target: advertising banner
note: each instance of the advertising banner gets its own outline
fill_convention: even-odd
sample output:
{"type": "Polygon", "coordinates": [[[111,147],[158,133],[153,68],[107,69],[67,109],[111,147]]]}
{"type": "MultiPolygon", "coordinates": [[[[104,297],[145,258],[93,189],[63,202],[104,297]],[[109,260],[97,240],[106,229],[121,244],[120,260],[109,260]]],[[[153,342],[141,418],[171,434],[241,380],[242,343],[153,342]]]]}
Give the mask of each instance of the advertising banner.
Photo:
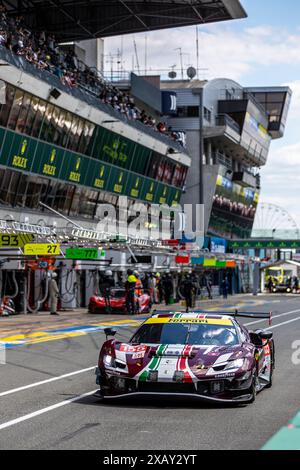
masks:
{"type": "MultiPolygon", "coordinates": [[[[170,206],[176,206],[180,200],[182,190],[125,169],[132,165],[136,171],[144,168],[149,158],[150,152],[143,147],[133,143],[124,138],[116,139],[114,133],[110,133],[110,138],[106,139],[101,151],[94,149],[94,154],[98,159],[89,157],[16,133],[7,129],[0,128],[0,165],[13,169],[65,181],[71,184],[86,186],[99,191],[104,190],[120,195],[126,195],[131,198],[157,204],[166,204],[170,206]]],[[[103,142],[103,136],[98,135],[99,141],[103,142]]]]}
{"type": "Polygon", "coordinates": [[[249,188],[245,188],[220,175],[218,176],[209,225],[209,232],[225,239],[244,238],[250,238],[259,199],[259,192],[249,188]]]}

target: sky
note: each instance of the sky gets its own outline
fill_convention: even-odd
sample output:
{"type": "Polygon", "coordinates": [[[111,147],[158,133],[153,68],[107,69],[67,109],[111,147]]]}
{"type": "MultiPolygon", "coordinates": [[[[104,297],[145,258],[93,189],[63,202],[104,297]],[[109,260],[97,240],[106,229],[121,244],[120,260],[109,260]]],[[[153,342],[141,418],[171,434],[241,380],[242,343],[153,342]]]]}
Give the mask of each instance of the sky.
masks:
{"type": "MultiPolygon", "coordinates": [[[[288,85],[294,91],[285,135],[282,139],[272,142],[267,166],[262,169],[262,186],[261,201],[278,205],[288,211],[300,228],[300,154],[300,2],[296,0],[240,0],[248,14],[247,19],[224,22],[199,27],[200,69],[200,78],[210,79],[220,77],[232,78],[244,86],[275,86],[288,85]]],[[[187,27],[147,33],[147,66],[153,70],[169,70],[175,63],[180,77],[180,57],[177,48],[182,47],[184,68],[190,65],[196,66],[196,27],[187,27]]],[[[105,68],[110,69],[110,54],[114,55],[123,50],[123,68],[131,71],[134,59],[134,40],[136,44],[141,69],[145,69],[145,34],[140,34],[105,39],[105,68]]],[[[117,69],[117,58],[113,58],[115,62],[114,68],[117,69]]]]}

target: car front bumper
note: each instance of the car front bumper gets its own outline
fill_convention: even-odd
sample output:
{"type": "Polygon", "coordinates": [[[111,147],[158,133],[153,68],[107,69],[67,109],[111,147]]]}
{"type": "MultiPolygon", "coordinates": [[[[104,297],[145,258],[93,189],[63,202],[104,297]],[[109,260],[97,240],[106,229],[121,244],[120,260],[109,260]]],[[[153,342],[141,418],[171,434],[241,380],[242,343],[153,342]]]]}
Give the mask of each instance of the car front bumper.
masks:
{"type": "Polygon", "coordinates": [[[252,397],[249,391],[252,381],[252,376],[244,381],[233,378],[229,379],[224,379],[198,380],[197,382],[187,383],[163,382],[141,382],[137,380],[126,377],[112,375],[109,377],[101,376],[101,373],[97,367],[96,372],[97,377],[96,382],[100,387],[101,395],[104,400],[113,400],[125,398],[158,398],[191,399],[209,402],[220,403],[246,403],[250,401],[252,397]]]}

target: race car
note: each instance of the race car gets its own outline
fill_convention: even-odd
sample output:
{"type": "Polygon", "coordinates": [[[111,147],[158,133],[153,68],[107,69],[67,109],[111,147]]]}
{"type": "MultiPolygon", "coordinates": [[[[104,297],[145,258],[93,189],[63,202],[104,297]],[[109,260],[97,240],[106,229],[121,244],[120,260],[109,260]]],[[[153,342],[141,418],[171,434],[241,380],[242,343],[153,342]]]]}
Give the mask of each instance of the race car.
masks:
{"type": "MultiPolygon", "coordinates": [[[[128,308],[126,300],[126,290],[122,288],[111,288],[110,291],[109,296],[105,297],[96,295],[92,296],[90,300],[88,309],[89,313],[121,313],[128,314],[128,308]]],[[[150,313],[151,309],[151,300],[150,296],[146,291],[142,291],[140,295],[135,295],[136,303],[136,309],[135,313],[150,313]]]]}
{"type": "Polygon", "coordinates": [[[114,330],[106,329],[107,340],[102,346],[96,371],[96,383],[101,387],[97,394],[100,399],[115,399],[127,397],[182,397],[213,402],[245,404],[254,402],[258,392],[272,386],[272,378],[275,365],[275,353],[273,335],[269,330],[249,331],[237,318],[247,318],[268,319],[271,323],[271,314],[236,313],[230,314],[218,314],[206,312],[182,313],[162,313],[155,313],[143,322],[128,343],[107,338],[116,334],[114,330]]]}

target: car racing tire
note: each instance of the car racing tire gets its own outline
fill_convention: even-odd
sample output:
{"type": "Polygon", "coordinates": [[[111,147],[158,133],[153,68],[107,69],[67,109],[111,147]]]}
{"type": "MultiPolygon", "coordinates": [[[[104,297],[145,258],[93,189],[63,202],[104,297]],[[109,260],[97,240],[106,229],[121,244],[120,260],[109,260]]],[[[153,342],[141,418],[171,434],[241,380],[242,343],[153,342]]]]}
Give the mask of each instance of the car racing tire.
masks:
{"type": "Polygon", "coordinates": [[[272,387],[273,383],[273,376],[274,368],[274,364],[272,361],[271,365],[271,369],[269,382],[265,387],[266,389],[270,389],[272,387]]]}
{"type": "Polygon", "coordinates": [[[270,380],[268,384],[267,384],[265,388],[269,389],[272,387],[273,383],[273,375],[275,367],[275,346],[273,341],[271,344],[271,367],[270,380]]]}
{"type": "Polygon", "coordinates": [[[257,385],[257,374],[256,369],[255,372],[253,374],[252,380],[252,384],[248,392],[251,396],[251,398],[248,402],[248,404],[251,404],[255,402],[257,393],[256,387],[257,385]]]}
{"type": "Polygon", "coordinates": [[[273,367],[271,371],[270,379],[269,383],[265,386],[266,389],[270,389],[272,387],[273,383],[273,367]]]}

